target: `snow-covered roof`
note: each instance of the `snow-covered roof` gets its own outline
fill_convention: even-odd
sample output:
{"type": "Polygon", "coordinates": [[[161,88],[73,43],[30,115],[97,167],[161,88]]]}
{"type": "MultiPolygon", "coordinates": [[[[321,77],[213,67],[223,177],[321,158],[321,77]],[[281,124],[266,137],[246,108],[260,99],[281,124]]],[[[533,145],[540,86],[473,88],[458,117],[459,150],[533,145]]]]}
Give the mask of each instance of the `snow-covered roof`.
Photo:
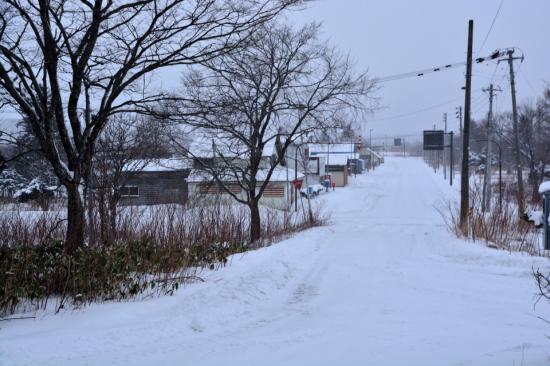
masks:
{"type": "Polygon", "coordinates": [[[327,165],[347,165],[348,159],[354,159],[359,157],[359,155],[355,150],[355,142],[346,142],[344,143],[318,144],[313,143],[308,145],[310,157],[323,157],[327,165]]]}
{"type": "Polygon", "coordinates": [[[177,158],[167,158],[165,159],[143,160],[134,160],[128,163],[123,170],[126,171],[154,172],[179,171],[187,169],[190,169],[191,165],[189,159],[177,158]]]}
{"type": "Polygon", "coordinates": [[[345,143],[318,144],[312,143],[308,144],[309,152],[310,150],[310,155],[315,155],[321,153],[344,153],[353,154],[355,151],[355,143],[351,142],[349,143],[345,142],[345,143]]]}
{"type": "MultiPolygon", "coordinates": [[[[296,176],[299,180],[304,178],[304,174],[299,172],[296,173],[293,169],[280,166],[278,166],[274,169],[270,178],[270,182],[283,182],[287,181],[291,181],[295,179],[296,176]]],[[[196,183],[213,180],[213,176],[209,173],[203,170],[193,169],[191,173],[187,179],[187,181],[192,183],[196,183]]],[[[261,182],[265,180],[268,173],[268,169],[261,169],[256,176],[257,180],[261,182]]],[[[227,182],[235,181],[235,177],[231,174],[227,174],[220,179],[227,182]]]]}
{"type": "MultiPolygon", "coordinates": [[[[322,157],[327,165],[347,165],[348,159],[353,159],[354,157],[354,153],[341,153],[337,152],[333,153],[329,153],[329,154],[321,152],[317,152],[315,153],[310,153],[311,158],[312,157],[322,157]]],[[[358,157],[357,153],[356,155],[355,153],[356,157],[358,157]]]]}
{"type": "Polygon", "coordinates": [[[329,165],[347,165],[348,161],[348,160],[352,158],[353,157],[347,154],[330,154],[330,155],[326,157],[326,164],[329,165]]]}

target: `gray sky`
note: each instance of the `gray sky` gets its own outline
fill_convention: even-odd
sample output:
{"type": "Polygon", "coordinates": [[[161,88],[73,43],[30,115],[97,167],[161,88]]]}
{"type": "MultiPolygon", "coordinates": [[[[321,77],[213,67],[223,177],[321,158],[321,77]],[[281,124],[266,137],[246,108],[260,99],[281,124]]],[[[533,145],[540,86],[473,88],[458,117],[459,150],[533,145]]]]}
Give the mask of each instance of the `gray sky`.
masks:
{"type": "MultiPolygon", "coordinates": [[[[504,0],[497,18],[484,46],[480,49],[502,0],[414,0],[319,0],[309,5],[305,11],[292,14],[291,20],[298,23],[320,20],[323,24],[323,36],[344,51],[349,53],[360,69],[368,68],[372,77],[382,77],[466,60],[467,33],[468,19],[474,19],[474,57],[485,56],[497,48],[518,47],[525,53],[525,61],[520,66],[519,62],[515,65],[519,70],[516,78],[518,101],[533,100],[542,93],[544,81],[550,81],[550,0],[504,0]]],[[[443,127],[443,113],[448,112],[449,130],[458,130],[458,122],[455,116],[455,107],[464,104],[464,92],[460,89],[464,82],[465,67],[431,74],[422,77],[384,83],[378,93],[384,108],[371,117],[364,130],[373,129],[373,137],[419,134],[423,129],[432,128],[435,123],[439,129],[443,127]]],[[[482,90],[492,81],[504,90],[496,99],[496,110],[505,111],[511,109],[511,102],[507,64],[502,63],[497,67],[495,63],[474,65],[472,86],[473,90],[472,103],[473,118],[481,118],[488,110],[488,97],[482,90]]]]}
{"type": "MultiPolygon", "coordinates": [[[[467,27],[468,19],[474,19],[474,57],[489,55],[495,48],[519,47],[525,54],[525,60],[522,64],[516,63],[518,101],[533,100],[542,93],[544,81],[550,81],[550,0],[504,0],[497,18],[484,46],[480,49],[502,0],[318,0],[313,2],[303,11],[296,11],[289,15],[289,21],[298,24],[314,21],[323,22],[323,37],[342,50],[349,53],[356,63],[358,69],[368,69],[372,77],[382,77],[457,62],[462,62],[466,60],[467,27]]],[[[363,127],[365,138],[372,127],[374,138],[406,136],[411,140],[423,130],[434,127],[442,128],[443,113],[448,112],[449,130],[458,130],[458,122],[455,116],[455,108],[464,103],[464,92],[460,89],[464,82],[465,67],[414,78],[384,83],[377,94],[383,108],[370,118],[363,127]]],[[[488,110],[488,97],[482,90],[492,81],[504,90],[495,101],[496,112],[511,109],[508,73],[506,63],[474,65],[472,108],[474,118],[481,118],[488,110]]],[[[164,87],[177,87],[180,79],[180,71],[167,70],[156,76],[164,87]]],[[[5,110],[0,117],[0,122],[13,120],[17,115],[5,110]]]]}

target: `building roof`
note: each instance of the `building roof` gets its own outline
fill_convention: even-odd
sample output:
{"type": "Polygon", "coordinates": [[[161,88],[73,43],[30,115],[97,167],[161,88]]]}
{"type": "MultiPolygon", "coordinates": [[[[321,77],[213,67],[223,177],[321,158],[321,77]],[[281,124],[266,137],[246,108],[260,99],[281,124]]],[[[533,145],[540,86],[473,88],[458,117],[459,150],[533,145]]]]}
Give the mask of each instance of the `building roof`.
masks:
{"type": "MultiPolygon", "coordinates": [[[[299,172],[296,173],[293,169],[278,166],[274,169],[270,178],[270,182],[280,182],[293,181],[296,177],[300,179],[304,178],[304,174],[299,172]]],[[[191,173],[187,179],[188,182],[194,183],[198,183],[213,180],[213,176],[209,173],[205,171],[197,169],[193,169],[191,173]]],[[[267,175],[268,171],[267,169],[262,169],[258,172],[256,177],[259,182],[264,181],[267,175]]],[[[225,176],[221,177],[222,181],[228,182],[235,181],[235,177],[231,174],[225,174],[225,176]]]]}
{"type": "Polygon", "coordinates": [[[344,142],[342,143],[318,144],[312,143],[308,145],[310,157],[323,157],[325,160],[325,164],[330,165],[347,165],[349,159],[354,159],[359,157],[355,150],[355,142],[344,142]]]}
{"type": "Polygon", "coordinates": [[[191,165],[188,159],[180,158],[168,158],[164,159],[156,159],[150,160],[148,159],[134,160],[130,162],[124,167],[123,171],[142,172],[159,172],[176,171],[180,171],[190,169],[191,165]]]}

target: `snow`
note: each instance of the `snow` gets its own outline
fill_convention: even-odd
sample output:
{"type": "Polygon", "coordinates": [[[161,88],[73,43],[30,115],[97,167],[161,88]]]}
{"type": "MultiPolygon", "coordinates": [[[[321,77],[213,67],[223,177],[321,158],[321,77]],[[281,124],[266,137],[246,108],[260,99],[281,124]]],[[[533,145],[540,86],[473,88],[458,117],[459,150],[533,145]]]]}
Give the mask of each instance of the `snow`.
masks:
{"type": "MultiPolygon", "coordinates": [[[[270,182],[283,182],[292,181],[296,178],[297,179],[304,179],[304,173],[297,172],[293,169],[280,166],[276,166],[273,170],[270,180],[270,182]]],[[[213,181],[213,176],[209,173],[203,170],[198,169],[194,169],[191,173],[188,178],[188,182],[193,183],[208,181],[213,181]]],[[[265,179],[268,173],[268,169],[260,169],[256,175],[257,180],[261,182],[265,179]]],[[[233,172],[226,172],[226,176],[220,178],[227,182],[236,181],[234,177],[233,172]]]]}
{"type": "Polygon", "coordinates": [[[535,226],[541,226],[544,224],[543,215],[543,211],[528,211],[527,213],[528,221],[532,221],[533,222],[535,226]]]}
{"type": "Polygon", "coordinates": [[[320,153],[315,153],[315,156],[312,152],[312,157],[316,157],[323,156],[325,159],[325,164],[330,165],[347,165],[348,159],[353,159],[353,154],[335,153],[326,154],[320,153]]]}
{"type": "Polygon", "coordinates": [[[191,164],[188,159],[176,158],[166,158],[164,159],[142,160],[134,160],[130,162],[124,167],[123,171],[158,172],[175,171],[179,171],[191,168],[191,164]]]}
{"type": "Polygon", "coordinates": [[[550,306],[542,301],[534,308],[535,284],[531,274],[532,267],[549,268],[547,259],[495,250],[450,235],[435,207],[443,197],[452,197],[456,194],[418,158],[388,158],[383,166],[367,175],[359,175],[350,186],[320,197],[326,208],[332,209],[331,225],[306,231],[271,247],[233,256],[229,266],[218,271],[205,271],[199,275],[206,281],[189,285],[172,296],[129,302],[93,305],[78,311],[66,311],[59,314],[39,313],[37,319],[2,322],[0,332],[0,365],[361,365],[547,365],[550,357],[550,326],[536,316],[550,318],[550,306]]]}
{"type": "Polygon", "coordinates": [[[550,191],[550,181],[546,181],[542,183],[541,184],[539,187],[539,194],[544,194],[546,192],[550,191]]]}

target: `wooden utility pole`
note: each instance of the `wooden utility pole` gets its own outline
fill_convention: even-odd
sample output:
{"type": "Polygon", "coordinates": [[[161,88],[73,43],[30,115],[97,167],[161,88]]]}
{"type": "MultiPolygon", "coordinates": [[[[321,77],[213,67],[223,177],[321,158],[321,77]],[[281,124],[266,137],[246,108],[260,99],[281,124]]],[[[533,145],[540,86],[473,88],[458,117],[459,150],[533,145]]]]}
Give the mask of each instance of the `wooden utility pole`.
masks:
{"type": "Polygon", "coordinates": [[[460,136],[462,136],[463,126],[463,119],[462,115],[463,109],[462,111],[462,106],[460,106],[456,108],[456,116],[459,121],[459,132],[460,136]]]}
{"type": "Polygon", "coordinates": [[[452,130],[450,133],[450,183],[451,187],[453,185],[454,165],[454,161],[453,157],[454,153],[454,148],[453,144],[454,138],[454,134],[452,130]]]}
{"type": "Polygon", "coordinates": [[[493,103],[493,99],[495,91],[500,91],[500,89],[495,89],[492,83],[488,88],[482,90],[485,92],[489,92],[489,110],[487,118],[487,136],[486,155],[486,159],[483,190],[482,211],[486,212],[490,211],[491,203],[491,190],[492,158],[492,154],[491,150],[492,144],[492,135],[493,103]]]}
{"type": "Polygon", "coordinates": [[[521,162],[520,153],[519,139],[518,120],[516,100],[515,78],[514,73],[513,60],[518,58],[513,57],[514,50],[508,50],[508,62],[509,66],[512,100],[513,129],[514,133],[514,142],[515,152],[516,168],[518,188],[517,197],[518,206],[518,210],[520,217],[521,217],[525,210],[524,199],[524,188],[523,183],[521,162]]]}
{"type": "Polygon", "coordinates": [[[443,116],[444,124],[444,141],[443,160],[443,164],[444,180],[448,179],[447,178],[447,167],[446,169],[447,163],[447,156],[446,149],[447,147],[445,143],[445,140],[447,136],[447,113],[445,112],[443,116]]]}
{"type": "Polygon", "coordinates": [[[473,32],[474,25],[473,20],[469,20],[468,33],[467,60],[465,94],[464,115],[463,143],[461,177],[461,194],[460,217],[460,226],[462,231],[466,234],[468,229],[469,197],[469,143],[470,121],[471,99],[471,87],[472,65],[473,32]]]}

